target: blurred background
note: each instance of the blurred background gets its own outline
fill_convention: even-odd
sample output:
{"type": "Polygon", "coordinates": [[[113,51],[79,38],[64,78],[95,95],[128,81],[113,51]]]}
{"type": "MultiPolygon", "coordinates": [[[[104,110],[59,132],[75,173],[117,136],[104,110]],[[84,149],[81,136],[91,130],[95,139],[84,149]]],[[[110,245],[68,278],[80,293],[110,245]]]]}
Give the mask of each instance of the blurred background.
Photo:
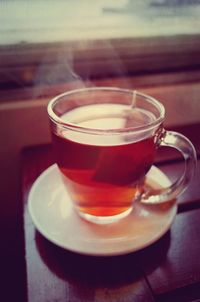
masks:
{"type": "Polygon", "coordinates": [[[28,146],[50,143],[50,135],[46,107],[51,97],[70,89],[89,86],[115,86],[136,89],[149,94],[159,99],[166,106],[166,127],[172,127],[185,124],[194,124],[200,122],[200,0],[84,0],[34,0],[1,0],[0,5],[0,169],[0,202],[2,230],[2,267],[5,271],[4,288],[8,288],[11,281],[15,286],[15,295],[23,302],[24,293],[23,282],[25,277],[22,214],[22,204],[20,188],[20,174],[21,168],[20,161],[21,151],[28,146]]]}

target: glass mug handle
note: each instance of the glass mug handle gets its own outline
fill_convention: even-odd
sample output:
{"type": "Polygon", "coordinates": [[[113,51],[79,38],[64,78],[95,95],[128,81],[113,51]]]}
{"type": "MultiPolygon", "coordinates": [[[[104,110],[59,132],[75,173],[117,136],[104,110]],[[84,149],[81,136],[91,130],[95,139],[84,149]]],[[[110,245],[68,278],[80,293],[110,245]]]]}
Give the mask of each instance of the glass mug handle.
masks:
{"type": "Polygon", "coordinates": [[[190,181],[191,180],[196,169],[197,161],[196,152],[194,147],[190,140],[183,135],[179,133],[162,129],[160,134],[157,135],[157,143],[158,147],[163,146],[173,147],[179,151],[183,156],[185,162],[185,166],[183,174],[171,185],[169,187],[156,190],[152,192],[147,190],[142,194],[141,199],[141,203],[152,204],[161,203],[173,200],[184,191],[187,187],[190,181]]]}

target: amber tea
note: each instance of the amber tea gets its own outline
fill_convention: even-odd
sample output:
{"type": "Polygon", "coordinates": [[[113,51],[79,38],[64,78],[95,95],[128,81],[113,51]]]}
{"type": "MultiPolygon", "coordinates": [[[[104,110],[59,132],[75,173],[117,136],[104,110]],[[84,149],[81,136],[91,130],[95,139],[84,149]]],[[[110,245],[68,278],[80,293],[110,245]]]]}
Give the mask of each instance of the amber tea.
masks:
{"type": "MultiPolygon", "coordinates": [[[[75,135],[62,130],[58,133],[53,135],[54,148],[57,162],[69,192],[76,207],[82,212],[97,216],[110,216],[122,213],[130,208],[133,202],[140,190],[140,185],[145,175],[152,165],[155,153],[154,135],[147,137],[142,133],[136,137],[121,134],[110,136],[107,141],[100,136],[90,136],[77,133],[75,135]]],[[[122,129],[126,127],[140,126],[148,124],[152,122],[153,116],[146,111],[136,109],[131,111],[131,122],[129,113],[126,113],[126,106],[123,110],[121,105],[93,105],[87,106],[81,111],[76,109],[61,117],[64,121],[69,119],[79,126],[83,126],[92,129],[122,129]],[[92,118],[88,113],[93,112],[92,118]],[[112,113],[118,111],[118,114],[112,113]],[[99,113],[97,117],[95,112],[99,113]]]]}

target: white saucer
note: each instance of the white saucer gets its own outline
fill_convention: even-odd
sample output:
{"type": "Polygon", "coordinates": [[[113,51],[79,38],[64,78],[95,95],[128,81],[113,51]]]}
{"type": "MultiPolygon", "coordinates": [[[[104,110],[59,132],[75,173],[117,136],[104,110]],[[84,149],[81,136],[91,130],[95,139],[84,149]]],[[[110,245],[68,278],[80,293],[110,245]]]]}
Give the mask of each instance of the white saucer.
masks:
{"type": "MultiPolygon", "coordinates": [[[[83,254],[97,256],[107,256],[124,254],[136,251],[149,245],[159,239],[162,235],[166,233],[173,221],[178,207],[175,203],[156,205],[147,205],[135,202],[133,210],[128,216],[114,223],[103,225],[99,225],[88,222],[81,218],[79,216],[72,207],[70,199],[65,190],[62,183],[57,165],[54,164],[42,173],[35,182],[32,187],[28,199],[28,206],[29,212],[36,227],[42,235],[55,244],[61,247],[71,251],[83,254]]],[[[147,179],[151,181],[159,183],[163,187],[168,186],[170,182],[166,176],[157,168],[153,166],[149,172],[147,179]]]]}

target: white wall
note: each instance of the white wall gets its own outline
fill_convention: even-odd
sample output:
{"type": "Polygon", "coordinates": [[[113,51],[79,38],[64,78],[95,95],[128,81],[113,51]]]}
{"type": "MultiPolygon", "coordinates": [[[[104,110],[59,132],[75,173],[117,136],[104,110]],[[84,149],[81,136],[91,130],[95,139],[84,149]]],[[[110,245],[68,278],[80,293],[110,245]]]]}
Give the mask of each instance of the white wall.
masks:
{"type": "Polygon", "coordinates": [[[6,230],[8,240],[13,240],[12,235],[20,219],[21,203],[22,205],[20,190],[21,179],[20,174],[20,151],[26,146],[48,142],[50,141],[50,137],[48,125],[48,120],[46,110],[46,105],[47,101],[43,101],[37,102],[32,101],[18,102],[10,102],[6,104],[0,104],[0,200],[1,222],[6,230]]]}

